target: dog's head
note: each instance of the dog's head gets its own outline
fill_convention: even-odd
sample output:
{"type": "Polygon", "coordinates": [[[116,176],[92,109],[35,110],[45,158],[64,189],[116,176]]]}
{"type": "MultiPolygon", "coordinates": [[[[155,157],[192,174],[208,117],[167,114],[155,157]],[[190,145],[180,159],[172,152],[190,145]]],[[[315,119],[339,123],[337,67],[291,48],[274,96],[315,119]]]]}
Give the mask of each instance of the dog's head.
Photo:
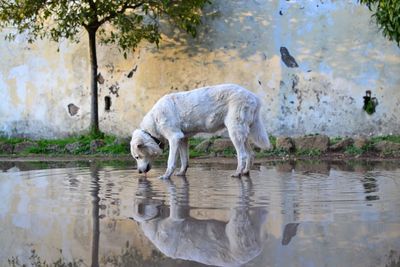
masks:
{"type": "Polygon", "coordinates": [[[131,155],[135,158],[137,162],[137,166],[139,173],[144,173],[148,172],[151,168],[151,161],[156,157],[162,154],[162,150],[160,147],[150,135],[143,130],[137,129],[132,134],[132,138],[130,144],[131,155]]]}

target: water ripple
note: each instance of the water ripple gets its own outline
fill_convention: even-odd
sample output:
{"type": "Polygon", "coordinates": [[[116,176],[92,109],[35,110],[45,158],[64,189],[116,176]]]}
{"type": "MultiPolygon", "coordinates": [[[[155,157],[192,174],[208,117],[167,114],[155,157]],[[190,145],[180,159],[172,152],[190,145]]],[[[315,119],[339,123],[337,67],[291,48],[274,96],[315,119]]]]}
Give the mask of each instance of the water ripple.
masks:
{"type": "Polygon", "coordinates": [[[319,165],[309,169],[305,164],[293,165],[256,165],[250,177],[231,178],[232,166],[196,165],[190,168],[186,178],[176,177],[166,181],[156,178],[163,172],[163,168],[156,168],[145,178],[132,169],[98,165],[94,163],[87,166],[21,171],[16,168],[0,174],[0,224],[2,228],[0,232],[0,265],[4,265],[12,255],[24,261],[33,256],[26,253],[34,249],[50,263],[60,250],[67,252],[62,256],[71,260],[79,257],[87,266],[94,257],[88,247],[97,247],[98,258],[108,262],[103,264],[108,267],[112,258],[123,250],[124,255],[130,255],[143,265],[163,266],[167,258],[171,260],[178,258],[216,265],[235,265],[262,266],[266,262],[271,262],[271,266],[296,266],[296,259],[302,258],[306,262],[303,266],[364,266],[374,259],[379,259],[380,264],[374,261],[376,267],[396,259],[400,246],[400,169],[363,165],[368,167],[347,167],[343,170],[337,166],[326,167],[319,165]],[[227,257],[221,258],[220,252],[227,257]]]}

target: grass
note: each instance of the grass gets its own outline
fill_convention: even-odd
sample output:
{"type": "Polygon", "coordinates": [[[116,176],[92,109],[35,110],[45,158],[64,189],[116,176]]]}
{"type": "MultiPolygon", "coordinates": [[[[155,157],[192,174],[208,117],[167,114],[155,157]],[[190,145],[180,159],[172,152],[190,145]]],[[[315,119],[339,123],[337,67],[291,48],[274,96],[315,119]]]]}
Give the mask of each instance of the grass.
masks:
{"type": "Polygon", "coordinates": [[[276,148],[271,150],[267,150],[257,151],[256,154],[256,158],[271,157],[284,157],[289,155],[290,153],[287,151],[283,149],[278,149],[276,148]]]}
{"type": "Polygon", "coordinates": [[[198,145],[206,139],[202,138],[198,138],[194,137],[196,138],[190,138],[189,141],[189,157],[192,158],[204,156],[208,155],[209,154],[205,151],[198,151],[195,149],[197,145],[198,145]]]}
{"type": "Polygon", "coordinates": [[[350,145],[352,146],[347,147],[345,151],[346,154],[351,155],[359,155],[363,154],[366,150],[365,150],[361,148],[355,147],[354,145],[350,145]]]}
{"type": "Polygon", "coordinates": [[[30,263],[21,263],[18,257],[13,257],[10,259],[8,259],[8,262],[9,266],[16,267],[32,266],[35,267],[75,267],[84,266],[84,264],[83,260],[79,259],[79,260],[74,259],[71,261],[65,260],[62,254],[62,250],[61,249],[59,250],[60,254],[60,258],[53,262],[48,262],[37,254],[35,250],[31,250],[31,254],[29,258],[30,263]]]}
{"type": "Polygon", "coordinates": [[[276,142],[277,138],[274,136],[270,135],[269,138],[271,145],[271,146],[275,148],[276,146],[276,142]]]}
{"type": "MultiPolygon", "coordinates": [[[[58,139],[50,139],[32,140],[25,138],[12,138],[0,137],[0,154],[6,154],[1,149],[1,144],[12,144],[14,147],[20,143],[28,141],[34,143],[34,145],[17,154],[22,156],[27,155],[104,155],[129,155],[129,139],[122,139],[109,135],[104,135],[100,138],[94,138],[88,135],[81,135],[79,136],[74,136],[58,139]],[[102,144],[95,151],[91,150],[90,144],[94,140],[101,140],[102,144]],[[69,147],[74,147],[74,149],[66,149],[69,147]]],[[[300,156],[317,157],[321,155],[321,151],[313,149],[311,150],[302,150],[291,153],[281,149],[276,149],[276,137],[270,135],[270,141],[274,149],[262,151],[256,149],[256,157],[284,157],[292,154],[300,156]]],[[[229,147],[222,151],[214,151],[211,149],[204,151],[195,150],[196,146],[205,140],[204,138],[189,138],[189,156],[192,158],[219,154],[217,155],[228,157],[233,157],[237,154],[233,147],[229,147]]],[[[350,155],[360,155],[364,153],[373,151],[374,144],[383,141],[387,141],[400,143],[400,136],[396,135],[381,136],[371,137],[363,148],[358,148],[353,145],[347,147],[344,153],[350,155]]],[[[342,136],[329,139],[331,145],[343,140],[342,136]]],[[[159,160],[165,160],[168,156],[168,149],[165,149],[163,154],[159,160]]],[[[220,137],[214,137],[209,140],[212,142],[220,137]]]]}
{"type": "Polygon", "coordinates": [[[333,145],[338,143],[344,139],[345,138],[339,137],[332,137],[334,138],[330,138],[330,145],[333,145]]]}
{"type": "Polygon", "coordinates": [[[14,144],[20,143],[27,140],[28,139],[22,138],[9,138],[1,136],[0,137],[0,142],[2,143],[16,145],[14,144]]]}
{"type": "Polygon", "coordinates": [[[374,144],[381,141],[388,141],[396,143],[400,143],[400,135],[387,135],[385,136],[380,136],[372,137],[370,138],[370,142],[374,144]]]}
{"type": "MultiPolygon", "coordinates": [[[[396,135],[387,135],[385,136],[378,136],[372,137],[368,140],[367,144],[360,148],[356,147],[357,146],[352,145],[346,148],[345,153],[351,155],[355,156],[356,155],[360,155],[364,154],[368,152],[374,151],[374,145],[381,141],[387,141],[395,143],[400,143],[400,136],[396,135]]],[[[397,156],[399,152],[393,151],[387,151],[382,154],[382,155],[387,156],[397,156]]]]}
{"type": "Polygon", "coordinates": [[[321,151],[318,149],[306,149],[302,150],[296,151],[296,155],[301,156],[303,156],[316,157],[321,155],[321,151]]]}
{"type": "Polygon", "coordinates": [[[0,137],[0,143],[4,143],[8,144],[17,145],[20,143],[28,141],[33,143],[36,145],[29,147],[20,153],[21,155],[36,154],[61,155],[66,154],[82,155],[89,154],[99,154],[114,155],[129,154],[129,145],[128,141],[121,141],[115,136],[104,135],[102,139],[94,139],[90,136],[86,135],[79,136],[75,136],[59,139],[42,139],[37,141],[24,138],[8,138],[0,137]],[[104,145],[99,147],[95,152],[91,151],[90,145],[93,140],[102,140],[104,143],[104,145]],[[70,144],[75,144],[76,148],[72,151],[68,151],[66,146],[70,144]]]}

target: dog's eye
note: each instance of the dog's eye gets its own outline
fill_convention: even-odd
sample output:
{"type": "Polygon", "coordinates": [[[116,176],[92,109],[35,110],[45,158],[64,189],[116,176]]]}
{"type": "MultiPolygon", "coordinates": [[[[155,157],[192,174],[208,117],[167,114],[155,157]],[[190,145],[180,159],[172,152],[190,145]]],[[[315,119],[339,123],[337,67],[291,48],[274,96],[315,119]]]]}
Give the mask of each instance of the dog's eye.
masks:
{"type": "Polygon", "coordinates": [[[137,160],[139,159],[139,156],[137,156],[133,157],[137,160]]]}

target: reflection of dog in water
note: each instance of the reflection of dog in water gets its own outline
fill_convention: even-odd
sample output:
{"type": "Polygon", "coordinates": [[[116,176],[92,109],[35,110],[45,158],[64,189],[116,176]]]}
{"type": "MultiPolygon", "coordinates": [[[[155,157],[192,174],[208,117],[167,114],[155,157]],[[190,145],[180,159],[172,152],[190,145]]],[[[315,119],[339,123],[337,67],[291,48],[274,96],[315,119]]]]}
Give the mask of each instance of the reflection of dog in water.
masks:
{"type": "Polygon", "coordinates": [[[266,210],[258,208],[254,209],[249,209],[249,198],[251,190],[251,182],[247,188],[242,180],[237,181],[241,184],[241,192],[238,203],[235,207],[231,209],[229,222],[225,222],[211,219],[201,220],[189,216],[189,189],[186,180],[183,186],[177,187],[170,180],[166,181],[169,190],[170,200],[170,208],[162,204],[160,200],[153,199],[154,195],[151,188],[151,183],[147,180],[140,181],[134,204],[134,213],[133,218],[138,221],[146,237],[164,254],[169,257],[195,261],[209,265],[226,266],[237,266],[248,262],[261,253],[264,234],[262,230],[266,217],[266,210]]]}

